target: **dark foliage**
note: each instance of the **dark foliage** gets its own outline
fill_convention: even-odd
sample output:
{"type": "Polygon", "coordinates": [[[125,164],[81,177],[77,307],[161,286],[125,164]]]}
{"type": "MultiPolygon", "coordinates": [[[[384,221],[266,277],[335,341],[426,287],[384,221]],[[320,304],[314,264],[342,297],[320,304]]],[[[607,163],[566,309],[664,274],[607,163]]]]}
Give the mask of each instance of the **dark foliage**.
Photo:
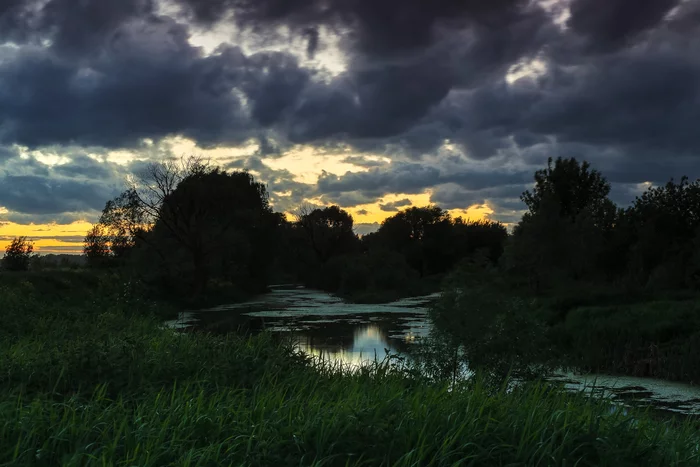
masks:
{"type": "Polygon", "coordinates": [[[2,268],[7,271],[17,272],[20,271],[27,271],[29,268],[34,247],[34,244],[25,237],[21,236],[14,239],[12,241],[5,249],[5,254],[2,260],[2,268]]]}

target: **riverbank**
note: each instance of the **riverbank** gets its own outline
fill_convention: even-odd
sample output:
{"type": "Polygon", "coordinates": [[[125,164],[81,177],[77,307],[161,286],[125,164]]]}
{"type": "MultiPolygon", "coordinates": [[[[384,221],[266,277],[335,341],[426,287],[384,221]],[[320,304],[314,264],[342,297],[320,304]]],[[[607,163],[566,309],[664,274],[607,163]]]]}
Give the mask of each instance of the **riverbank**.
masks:
{"type": "Polygon", "coordinates": [[[403,299],[429,295],[439,292],[441,289],[442,276],[432,276],[422,279],[417,279],[408,281],[400,287],[395,287],[387,289],[373,287],[352,289],[345,288],[324,290],[335,295],[350,303],[363,304],[384,304],[394,302],[403,299]]]}
{"type": "Polygon", "coordinates": [[[515,360],[522,367],[535,363],[556,367],[564,366],[582,372],[655,378],[692,384],[700,382],[700,364],[696,356],[700,348],[700,295],[693,291],[626,292],[616,287],[586,284],[550,290],[536,295],[526,290],[514,288],[504,280],[497,278],[488,283],[488,276],[484,281],[473,286],[454,286],[470,282],[453,282],[434,311],[433,318],[439,329],[460,342],[471,342],[475,348],[472,353],[505,361],[515,360]]]}
{"type": "Polygon", "coordinates": [[[640,413],[625,414],[595,400],[559,392],[548,386],[531,385],[509,393],[478,383],[462,390],[451,390],[448,383],[430,382],[418,375],[378,366],[351,374],[312,361],[265,333],[253,338],[183,333],[162,329],[152,307],[107,296],[86,295],[84,302],[65,303],[44,298],[25,285],[1,286],[0,305],[6,325],[0,328],[0,463],[15,465],[232,465],[453,465],[458,462],[474,465],[698,465],[698,432],[688,423],[677,425],[657,422],[640,413]]]}

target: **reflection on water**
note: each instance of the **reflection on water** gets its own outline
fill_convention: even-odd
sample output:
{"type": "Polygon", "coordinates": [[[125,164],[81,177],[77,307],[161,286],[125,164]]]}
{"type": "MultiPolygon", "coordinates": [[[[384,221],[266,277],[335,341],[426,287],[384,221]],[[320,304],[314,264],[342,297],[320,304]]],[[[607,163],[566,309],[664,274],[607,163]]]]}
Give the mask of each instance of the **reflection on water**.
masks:
{"type": "Polygon", "coordinates": [[[430,325],[427,315],[427,307],[439,294],[408,298],[385,304],[351,304],[324,292],[296,286],[276,286],[271,288],[271,292],[246,303],[223,305],[195,312],[183,312],[177,320],[166,323],[170,327],[181,329],[191,327],[203,329],[219,333],[234,332],[258,333],[264,330],[282,334],[291,338],[295,345],[306,353],[333,362],[354,366],[376,360],[381,361],[390,353],[394,354],[407,351],[410,345],[418,341],[429,333],[430,325]]]}
{"type": "Polygon", "coordinates": [[[581,375],[569,372],[556,375],[550,379],[562,383],[567,390],[597,395],[608,398],[624,406],[637,405],[651,405],[656,409],[671,413],[678,413],[688,415],[700,415],[700,388],[688,384],[649,378],[645,378],[625,376],[611,376],[595,374],[581,375]]]}
{"type": "MultiPolygon", "coordinates": [[[[272,287],[271,292],[254,300],[242,304],[224,305],[202,311],[181,313],[179,319],[165,324],[176,329],[192,327],[219,333],[235,332],[256,333],[265,330],[289,336],[299,350],[331,362],[353,367],[376,360],[382,361],[389,353],[407,353],[412,345],[429,334],[430,324],[427,314],[427,306],[437,298],[437,294],[400,300],[392,303],[377,305],[352,304],[323,292],[295,286],[272,287]]],[[[589,390],[593,383],[617,401],[649,403],[664,410],[690,414],[700,414],[700,389],[692,386],[645,378],[593,376],[584,377],[568,373],[552,379],[564,382],[568,390],[589,390]]]]}
{"type": "Polygon", "coordinates": [[[309,355],[331,363],[339,363],[346,367],[357,367],[369,361],[382,361],[391,353],[396,353],[397,349],[390,345],[387,332],[374,323],[370,325],[361,325],[355,328],[352,338],[347,346],[332,344],[323,338],[319,339],[312,336],[303,334],[294,337],[294,346],[309,355]]]}

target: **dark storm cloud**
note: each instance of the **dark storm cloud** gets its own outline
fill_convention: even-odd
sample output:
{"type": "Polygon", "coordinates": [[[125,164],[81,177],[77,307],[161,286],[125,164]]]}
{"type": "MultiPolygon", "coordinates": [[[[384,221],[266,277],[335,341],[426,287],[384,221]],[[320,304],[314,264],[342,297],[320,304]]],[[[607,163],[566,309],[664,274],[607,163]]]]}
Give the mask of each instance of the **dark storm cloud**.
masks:
{"type": "Polygon", "coordinates": [[[389,212],[395,212],[399,210],[399,208],[409,206],[413,203],[408,198],[384,204],[380,204],[379,206],[382,211],[389,212]]]}
{"type": "Polygon", "coordinates": [[[106,41],[113,40],[118,36],[120,26],[129,19],[150,16],[153,12],[153,0],[130,0],[106,1],[88,0],[84,1],[66,0],[50,0],[40,12],[40,22],[41,32],[47,33],[52,42],[52,48],[62,54],[82,56],[87,52],[96,52],[106,45],[106,41]]]}
{"type": "Polygon", "coordinates": [[[619,47],[632,40],[639,34],[659,24],[670,11],[679,4],[681,0],[572,0],[570,7],[571,15],[567,24],[576,32],[586,37],[589,41],[589,47],[596,51],[603,51],[619,47]]]}
{"type": "Polygon", "coordinates": [[[401,133],[407,130],[428,113],[431,107],[441,101],[447,94],[451,86],[450,70],[433,58],[410,60],[410,62],[385,64],[353,70],[349,76],[343,76],[329,86],[324,84],[311,87],[302,95],[298,108],[291,117],[294,124],[290,136],[293,140],[301,142],[327,138],[339,133],[358,138],[381,138],[401,133]]]}
{"type": "Polygon", "coordinates": [[[230,126],[241,120],[239,99],[231,96],[226,67],[245,60],[241,53],[232,49],[223,54],[203,59],[189,46],[183,26],[165,21],[135,23],[116,40],[108,53],[84,68],[77,67],[74,63],[54,57],[46,50],[25,50],[17,59],[0,63],[0,87],[13,92],[0,92],[0,121],[4,122],[3,140],[34,146],[56,143],[92,144],[117,147],[136,144],[141,138],[158,137],[179,133],[202,139],[204,143],[220,138],[225,134],[235,140],[230,126]]]}
{"type": "MultiPolygon", "coordinates": [[[[535,52],[554,31],[550,18],[532,2],[517,0],[500,0],[492,2],[443,0],[438,2],[422,0],[369,2],[354,0],[344,2],[306,1],[215,1],[180,0],[197,20],[206,24],[213,24],[232,13],[239,24],[264,31],[281,24],[299,29],[299,34],[310,36],[308,51],[315,50],[319,39],[317,26],[325,25],[335,32],[343,31],[349,61],[348,71],[328,82],[318,81],[306,87],[300,96],[285,128],[292,141],[317,143],[343,139],[381,139],[404,133],[417,124],[457,86],[472,86],[496,72],[502,73],[515,60],[524,55],[535,52]]],[[[295,80],[290,72],[288,81],[264,91],[265,95],[296,96],[305,80],[301,77],[295,80]],[[293,91],[286,91],[283,86],[291,86],[293,91]]],[[[272,100],[273,117],[256,119],[265,126],[279,121],[278,107],[291,107],[290,102],[278,100],[278,105],[272,100]]],[[[414,139],[409,146],[421,143],[414,139]]]]}
{"type": "Polygon", "coordinates": [[[350,192],[345,192],[329,194],[324,194],[320,196],[320,200],[326,204],[337,205],[342,208],[346,208],[366,204],[370,204],[376,201],[376,196],[358,191],[348,191],[350,192]]]}
{"type": "Polygon", "coordinates": [[[229,13],[233,12],[235,20],[241,25],[255,27],[268,27],[281,24],[299,28],[306,28],[319,25],[327,25],[348,29],[361,51],[372,54],[385,55],[427,46],[434,42],[437,26],[459,27],[471,23],[477,23],[492,27],[507,25],[529,1],[523,0],[494,0],[487,2],[476,0],[389,0],[375,1],[353,0],[328,2],[324,0],[177,0],[181,4],[187,6],[193,17],[201,23],[210,24],[229,18],[229,13]]]}
{"type": "Polygon", "coordinates": [[[636,51],[599,60],[585,67],[572,78],[572,83],[561,87],[554,85],[551,93],[543,94],[533,103],[516,124],[538,133],[556,135],[560,141],[566,141],[628,146],[649,150],[664,150],[678,154],[697,151],[700,147],[700,134],[693,129],[700,118],[700,57],[682,51],[636,51]]]}
{"type": "Polygon", "coordinates": [[[321,176],[318,181],[318,191],[330,195],[359,191],[369,196],[380,197],[389,193],[397,193],[414,194],[421,193],[426,188],[439,182],[441,175],[437,168],[425,166],[418,164],[403,164],[396,167],[391,167],[391,170],[385,169],[372,169],[366,172],[351,173],[349,172],[342,176],[327,174],[321,176]]]}
{"type": "Polygon", "coordinates": [[[446,209],[456,209],[465,208],[474,205],[483,205],[488,201],[500,203],[504,207],[523,209],[525,206],[518,198],[524,191],[530,187],[526,185],[506,185],[496,186],[479,190],[468,190],[463,188],[458,185],[449,184],[435,187],[431,194],[430,201],[446,209]],[[515,206],[509,204],[508,200],[516,200],[515,206]]]}
{"type": "Polygon", "coordinates": [[[249,157],[236,159],[226,164],[224,168],[236,170],[245,170],[255,174],[257,181],[264,183],[270,195],[270,201],[274,208],[283,212],[289,211],[295,209],[303,203],[305,198],[311,196],[315,189],[310,185],[296,181],[293,173],[283,169],[274,169],[265,164],[259,155],[249,157]]]}
{"type": "Polygon", "coordinates": [[[284,111],[294,105],[299,94],[305,87],[309,80],[309,71],[299,67],[298,60],[288,53],[260,53],[249,57],[247,67],[254,70],[246,81],[243,88],[253,103],[252,110],[252,116],[261,126],[269,126],[279,121],[284,111]]]}
{"type": "Polygon", "coordinates": [[[70,162],[54,167],[53,170],[58,175],[68,178],[85,178],[91,180],[105,180],[112,181],[120,176],[115,173],[114,169],[110,164],[98,161],[83,154],[68,155],[72,158],[70,162]]]}
{"type": "MultiPolygon", "coordinates": [[[[141,148],[141,139],[180,135],[195,138],[201,147],[259,141],[261,147],[251,161],[270,188],[288,194],[275,198],[276,205],[292,206],[310,195],[347,204],[375,200],[388,193],[420,193],[431,187],[456,186],[460,188],[435,190],[434,196],[456,206],[459,196],[491,199],[507,210],[511,199],[479,191],[531,183],[532,165],[542,164],[550,154],[591,159],[615,185],[632,187],[643,181],[659,182],[680,174],[699,175],[700,133],[700,7],[696,0],[572,0],[567,28],[560,28],[537,2],[522,0],[340,0],[173,0],[184,8],[185,17],[158,16],[155,0],[5,0],[0,3],[0,144],[0,160],[16,160],[13,142],[37,149],[49,144],[141,148]],[[316,187],[296,182],[290,172],[274,171],[262,163],[262,157],[275,157],[295,142],[354,150],[353,160],[370,171],[339,176],[324,174],[316,187]],[[189,43],[191,27],[201,30],[231,21],[253,39],[280,39],[283,25],[302,46],[295,54],[281,51],[245,52],[228,43],[209,56],[189,43]],[[317,58],[329,34],[340,34],[346,69],[333,77],[308,67],[301,57],[317,58]],[[486,169],[471,172],[444,155],[449,151],[483,162],[517,159],[528,167],[520,172],[486,169]],[[539,73],[513,82],[504,78],[513,65],[526,71],[534,58],[540,61],[539,73]],[[362,152],[380,153],[393,159],[391,166],[364,160],[362,152]]],[[[54,191],[54,209],[87,210],[70,190],[56,188],[56,183],[115,179],[117,172],[74,154],[70,164],[52,168],[14,165],[8,176],[44,177],[54,191]]],[[[39,212],[29,201],[26,212],[39,212]]]]}
{"type": "Polygon", "coordinates": [[[101,183],[92,181],[60,180],[38,176],[24,175],[19,176],[5,175],[0,178],[0,205],[11,211],[24,214],[50,215],[71,212],[83,212],[103,209],[106,201],[119,193],[116,187],[107,186],[101,183]]]}
{"type": "Polygon", "coordinates": [[[14,148],[4,146],[0,146],[0,161],[15,157],[19,155],[17,150],[14,148]]]}
{"type": "Polygon", "coordinates": [[[503,170],[473,170],[465,166],[452,165],[443,170],[418,163],[396,163],[384,168],[375,168],[365,172],[347,173],[342,176],[327,174],[322,175],[318,181],[318,192],[330,195],[337,195],[341,193],[359,192],[369,196],[379,197],[392,193],[418,194],[433,186],[450,183],[458,185],[467,190],[480,190],[502,185],[523,184],[529,183],[532,178],[532,173],[528,171],[511,172],[503,170]]]}
{"type": "Polygon", "coordinates": [[[49,49],[28,45],[0,49],[0,139],[35,147],[54,143],[65,144],[72,143],[113,147],[134,146],[143,138],[156,138],[177,134],[195,138],[204,145],[241,142],[254,136],[259,128],[275,124],[296,101],[297,96],[306,85],[313,71],[300,68],[295,56],[280,52],[262,52],[245,56],[238,47],[224,46],[214,55],[205,57],[200,49],[190,45],[188,26],[151,13],[151,2],[138,0],[99,2],[94,0],[79,2],[77,10],[69,9],[72,1],[52,0],[39,12],[40,25],[34,33],[37,38],[53,40],[49,49]]]}
{"type": "Polygon", "coordinates": [[[343,159],[343,162],[346,163],[366,168],[370,168],[381,167],[387,165],[387,162],[382,160],[372,160],[360,155],[355,155],[353,156],[349,156],[343,159]]]}

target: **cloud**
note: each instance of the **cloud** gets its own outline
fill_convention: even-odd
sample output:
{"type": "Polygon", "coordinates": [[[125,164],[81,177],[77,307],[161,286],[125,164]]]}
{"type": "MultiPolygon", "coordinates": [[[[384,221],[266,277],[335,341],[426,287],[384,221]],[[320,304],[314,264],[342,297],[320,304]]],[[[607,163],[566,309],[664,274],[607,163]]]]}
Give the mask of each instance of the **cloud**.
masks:
{"type": "Polygon", "coordinates": [[[79,221],[96,222],[99,218],[101,211],[95,210],[83,212],[66,212],[57,214],[53,213],[43,214],[15,212],[9,212],[2,216],[4,220],[21,225],[34,224],[47,224],[68,225],[79,221]]]}
{"type": "Polygon", "coordinates": [[[475,205],[483,205],[489,202],[494,203],[498,203],[503,207],[523,209],[525,205],[519,200],[520,195],[530,186],[522,185],[503,185],[486,188],[478,190],[471,190],[465,189],[455,184],[446,184],[435,187],[432,191],[430,201],[445,209],[463,209],[475,205]],[[515,206],[508,200],[516,200],[515,206]]]}
{"type": "Polygon", "coordinates": [[[372,223],[360,223],[354,224],[354,229],[355,233],[361,236],[374,232],[378,230],[380,226],[380,224],[376,222],[372,223]]]}
{"type": "Polygon", "coordinates": [[[387,212],[394,212],[398,211],[400,207],[410,206],[412,203],[409,198],[404,199],[379,205],[381,210],[387,212]]]}
{"type": "MultiPolygon", "coordinates": [[[[61,242],[76,243],[82,243],[84,240],[84,236],[79,236],[75,235],[69,236],[62,235],[46,236],[40,236],[32,235],[27,238],[32,241],[48,239],[56,240],[61,242]]],[[[15,236],[0,235],[0,241],[9,241],[14,240],[15,236]]]]}
{"type": "Polygon", "coordinates": [[[466,166],[460,162],[444,162],[441,167],[431,166],[420,163],[394,163],[387,167],[371,169],[365,172],[348,172],[341,176],[326,173],[320,177],[317,184],[319,193],[336,196],[342,193],[358,192],[367,196],[373,196],[377,198],[393,193],[416,194],[424,192],[428,188],[447,183],[453,183],[470,190],[477,190],[507,184],[527,184],[532,178],[531,171],[512,171],[500,169],[477,169],[466,166]]]}
{"type": "Polygon", "coordinates": [[[357,166],[367,168],[372,168],[386,166],[387,162],[384,160],[373,160],[361,155],[352,155],[354,156],[349,156],[343,159],[343,162],[357,166]]]}
{"type": "Polygon", "coordinates": [[[279,211],[284,212],[292,211],[302,205],[305,199],[313,194],[313,186],[295,180],[295,175],[287,170],[281,169],[274,169],[265,164],[260,156],[251,156],[251,157],[236,159],[226,164],[224,168],[236,170],[246,170],[250,172],[261,182],[265,184],[270,195],[270,201],[273,207],[279,211]]]}
{"type": "Polygon", "coordinates": [[[43,177],[26,175],[20,176],[6,175],[0,179],[0,205],[11,211],[23,213],[40,215],[101,210],[107,200],[112,198],[118,193],[113,187],[109,187],[97,182],[69,180],[55,180],[43,177]]]}
{"type": "Polygon", "coordinates": [[[570,17],[567,23],[572,30],[588,38],[590,48],[597,51],[603,51],[617,48],[634,39],[638,35],[658,25],[671,10],[679,4],[680,0],[572,0],[570,6],[570,17]]]}
{"type": "Polygon", "coordinates": [[[700,178],[700,133],[695,128],[700,118],[700,8],[694,0],[562,0],[557,3],[522,0],[402,0],[363,1],[289,0],[171,0],[168,4],[155,0],[6,0],[0,3],[0,199],[15,220],[93,214],[120,188],[123,177],[143,161],[120,167],[95,161],[89,154],[104,156],[111,149],[127,149],[151,160],[164,155],[144,143],[178,135],[195,140],[199,148],[229,147],[259,141],[257,153],[230,163],[229,168],[248,168],[268,186],[275,209],[288,210],[311,198],[348,207],[375,202],[388,194],[431,192],[431,200],[449,208],[484,202],[507,217],[517,212],[515,192],[532,183],[532,174],[550,155],[588,159],[612,181],[615,199],[626,200],[647,180],[657,184],[684,174],[700,178]],[[316,184],[301,183],[293,170],[274,170],[264,160],[279,156],[299,142],[367,170],[339,175],[323,173],[316,184]],[[50,167],[31,154],[32,149],[69,159],[50,167]]]}

